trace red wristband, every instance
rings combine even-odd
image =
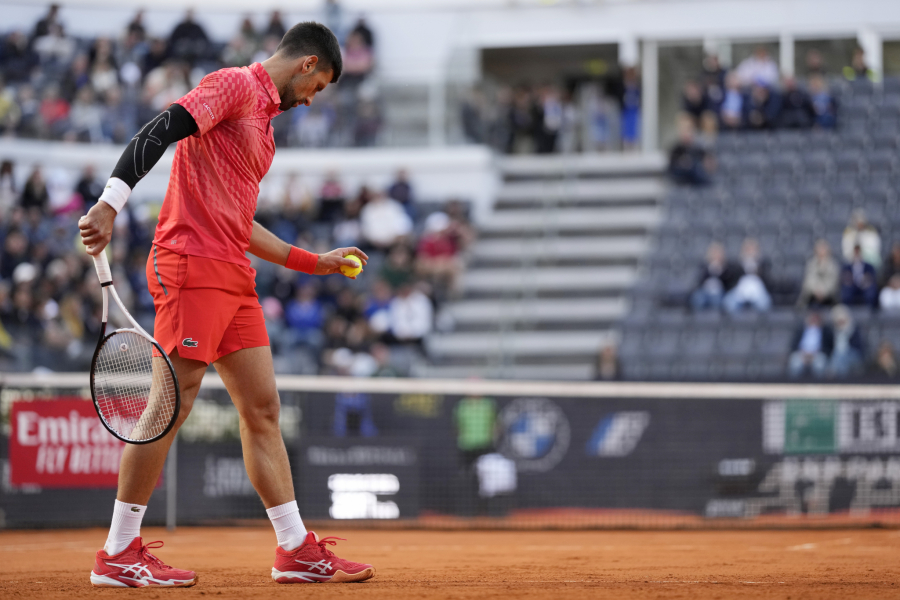
[[[309,274],[313,274],[317,265],[318,259],[318,255],[294,246],[292,246],[287,259],[285,266],[290,269]]]

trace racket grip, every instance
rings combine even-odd
[[[107,257],[104,250],[95,256],[92,256],[95,268],[97,272],[100,283],[103,284],[108,283],[112,281],[111,270]]]

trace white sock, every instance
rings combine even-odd
[[[116,500],[109,534],[104,549],[109,556],[120,553],[130,545],[134,538],[140,536],[140,529],[142,520],[147,507],[142,505],[124,503]]]
[[[278,545],[283,549],[287,551],[291,551],[299,547],[303,542],[307,534],[307,530],[304,526],[299,513],[299,509],[296,500],[291,502],[267,509],[266,511],[272,523],[276,533]]]

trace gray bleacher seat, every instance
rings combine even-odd
[[[891,130],[879,130],[874,132],[871,140],[872,142],[872,148],[875,150],[884,150],[895,151],[898,147],[898,140],[900,140],[900,136],[897,131]]]
[[[882,174],[887,175],[893,174],[896,170],[896,150],[888,149],[880,149],[869,152],[866,156],[866,161],[868,173],[872,175]]]

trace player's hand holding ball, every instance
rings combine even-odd
[[[351,279],[355,279],[362,271],[363,267],[367,264],[368,256],[356,247],[350,247],[348,248],[339,248],[324,254],[320,254],[314,273],[317,275],[327,275],[339,272]]]

